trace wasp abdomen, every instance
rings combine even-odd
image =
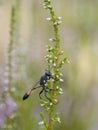
[[[29,91],[25,93],[23,97],[23,100],[27,99],[31,93],[31,91]]]

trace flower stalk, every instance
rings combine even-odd
[[[17,47],[17,43],[19,24],[19,19],[18,21],[19,17],[19,14],[20,0],[17,0],[15,5],[12,6],[11,11],[10,26],[10,39],[7,50],[7,54],[6,65],[5,75],[6,73],[5,77],[6,75],[5,79],[6,78],[5,80],[7,81],[5,91],[6,89],[8,93],[11,94],[11,91],[13,82],[13,78],[14,72],[16,68],[16,61],[15,61],[17,50],[16,51]]]
[[[8,47],[8,70],[9,68],[8,77],[8,92],[10,93],[11,92],[12,80],[12,55],[14,40],[15,26],[15,7],[12,7],[11,15],[11,19],[10,32],[10,41]]]
[[[13,129],[15,130],[16,128],[16,121],[15,123],[16,115],[17,105],[15,101],[14,102],[13,94],[12,94],[15,90],[14,86],[13,88],[14,82],[14,81],[13,77],[16,65],[15,59],[16,53],[16,45],[18,44],[16,44],[18,29],[17,27],[18,23],[18,13],[20,2],[20,0],[17,0],[15,5],[12,6],[11,11],[10,26],[10,40],[8,45],[6,59],[7,57],[6,62],[5,75],[5,79],[4,81],[5,85],[3,99],[5,101],[3,101],[5,109],[5,122],[4,129],[11,130],[9,129]]]
[[[62,60],[61,61],[61,57],[63,53],[64,52],[60,50],[60,39],[59,30],[59,26],[62,22],[62,17],[57,17],[54,11],[54,9],[52,5],[51,0],[44,0],[44,8],[49,11],[49,13],[50,17],[45,19],[50,22],[51,22],[51,24],[53,28],[53,34],[54,32],[53,38],[51,38],[48,40],[52,43],[47,46],[47,51],[46,60],[48,65],[48,69],[46,69],[50,72],[51,72],[53,79],[49,80],[50,81],[46,84],[49,89],[51,89],[51,91],[49,93],[49,97],[51,98],[52,102],[48,102],[43,100],[41,100],[41,106],[43,106],[45,110],[48,114],[48,121],[46,121],[44,116],[41,112],[41,117],[43,122],[44,128],[44,130],[53,130],[54,127],[57,122],[60,123],[61,123],[60,119],[58,115],[58,113],[54,113],[56,105],[57,105],[58,99],[58,95],[62,94],[62,89],[60,87],[60,81],[64,81],[61,78],[62,74],[61,74],[60,70],[62,66],[65,62],[68,62],[68,60],[69,59],[65,58]]]

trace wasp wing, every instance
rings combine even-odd
[[[38,83],[39,85],[40,81],[39,79],[39,81],[35,83],[35,85],[31,88],[31,92],[32,91],[37,88],[40,88],[38,87],[40,86],[36,87]]]
[[[35,82],[37,83],[29,90],[24,94],[23,99],[24,100],[26,100],[30,95],[33,90],[40,87],[41,86],[36,87],[37,85],[40,81],[37,81],[39,82]]]

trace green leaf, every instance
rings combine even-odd
[[[70,62],[66,56],[59,64],[59,68],[61,68],[64,63],[70,63]]]
[[[48,128],[48,126],[45,118],[43,113],[41,111],[40,116],[41,118],[44,123],[43,126],[44,124],[45,128]]]

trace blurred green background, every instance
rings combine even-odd
[[[53,4],[57,16],[62,16],[63,22],[60,27],[61,47],[64,51],[64,55],[68,57],[71,63],[64,65],[62,71],[64,75],[64,83],[60,84],[63,90],[63,95],[61,95],[59,99],[59,103],[57,107],[57,111],[59,114],[62,122],[55,127],[56,130],[98,130],[98,78],[98,19],[98,0],[51,0]],[[45,19],[50,16],[47,11],[43,7],[43,0],[20,0],[19,9],[16,40],[14,46],[14,50],[13,59],[14,63],[13,78],[13,83],[12,90],[16,89],[11,95],[16,103],[18,107],[16,113],[16,117],[14,121],[17,127],[17,130],[34,130],[32,129],[40,130],[40,126],[37,123],[41,121],[40,117],[40,113],[43,109],[40,105],[40,101],[38,96],[39,90],[35,91],[32,95],[27,101],[23,102],[22,97],[25,91],[33,85],[40,77],[44,73],[46,66],[45,60],[44,56],[46,55],[46,45],[50,43],[48,39],[52,37],[52,29],[50,23]],[[10,27],[11,7],[17,2],[14,0],[0,0],[0,86],[2,90],[6,81],[6,61],[7,57],[6,52],[8,48],[8,44],[10,40],[10,33],[9,35]]]

